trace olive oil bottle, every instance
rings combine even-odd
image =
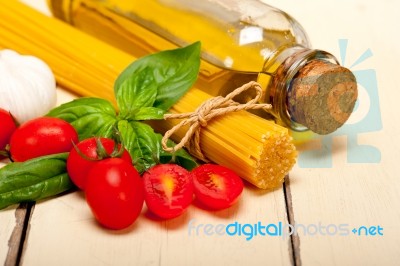
[[[154,52],[184,46],[197,41],[202,41],[202,62],[197,86],[212,96],[225,95],[248,81],[255,80],[261,84],[264,90],[263,101],[273,105],[272,117],[262,110],[258,115],[273,119],[295,131],[312,131],[319,134],[331,133],[344,124],[353,110],[357,96],[357,85],[354,75],[347,69],[339,65],[335,57],[328,52],[312,49],[305,31],[297,21],[282,11],[256,0],[204,0],[198,1],[180,0],[48,0],[49,6],[55,16],[90,34],[138,57]],[[237,101],[245,101],[252,95],[248,94]]]

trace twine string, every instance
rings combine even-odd
[[[262,88],[260,84],[254,81],[251,81],[236,89],[224,97],[220,96],[214,97],[202,103],[194,112],[175,114],[165,114],[163,119],[184,119],[165,133],[162,139],[162,146],[165,151],[170,152],[174,152],[185,146],[192,155],[205,162],[209,161],[203,153],[200,147],[200,133],[202,128],[206,127],[209,121],[218,116],[233,112],[244,110],[252,110],[259,109],[270,110],[273,106],[270,104],[258,103],[262,95]],[[186,125],[190,125],[186,133],[179,143],[174,146],[176,147],[168,147],[167,143],[170,137],[178,130]],[[255,89],[256,93],[255,97],[245,103],[238,103],[232,99],[250,89]]]

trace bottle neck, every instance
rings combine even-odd
[[[273,56],[268,59],[265,63],[262,72],[258,75],[258,80],[266,89],[265,102],[271,103],[273,107],[273,114],[277,120],[282,122],[292,130],[301,132],[310,130],[305,124],[303,120],[298,117],[290,106],[294,106],[289,103],[290,95],[293,89],[293,81],[304,66],[316,60],[325,62],[329,64],[339,65],[337,59],[331,54],[325,51],[306,48],[302,46],[295,46],[291,47],[284,47]],[[265,81],[268,79],[267,84]]]

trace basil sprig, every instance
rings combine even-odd
[[[133,162],[138,171],[142,173],[155,164],[173,161],[188,169],[192,169],[196,164],[195,160],[183,150],[178,151],[174,154],[166,153],[161,146],[161,134],[155,133],[151,126],[142,122],[146,120],[157,120],[162,119],[167,110],[179,100],[196,81],[200,65],[200,42],[181,48],[159,52],[136,60],[121,73],[115,82],[114,91],[119,112],[117,113],[110,102],[100,98],[80,98],[51,110],[48,116],[61,118],[72,124],[77,131],[80,139],[96,136],[111,137],[115,128],[120,132],[125,147],[132,156]]]
[[[173,161],[188,169],[195,167],[196,163],[192,157],[182,149],[172,154],[164,151],[161,146],[162,135],[158,134],[147,124],[141,121],[162,119],[165,112],[193,85],[197,78],[200,62],[200,44],[198,42],[183,48],[162,52],[144,57],[131,64],[116,80],[114,90],[119,111],[118,113],[109,101],[97,98],[81,98],[62,105],[49,112],[48,116],[61,118],[71,123],[77,131],[81,140],[95,136],[112,137],[116,127],[119,131],[125,146],[130,153],[134,164],[139,172],[143,172],[154,165]],[[0,209],[16,203],[34,201],[56,195],[69,190],[74,187],[67,174],[66,163],[68,153],[64,153],[36,158],[22,163],[17,162],[11,163],[0,169]],[[169,147],[174,145],[170,140]]]

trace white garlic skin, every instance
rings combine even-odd
[[[56,104],[56,83],[54,75],[49,66],[37,57],[26,55],[21,55],[11,49],[0,50],[0,108],[10,111],[19,123],[23,123],[34,118],[42,116],[49,112]]]

